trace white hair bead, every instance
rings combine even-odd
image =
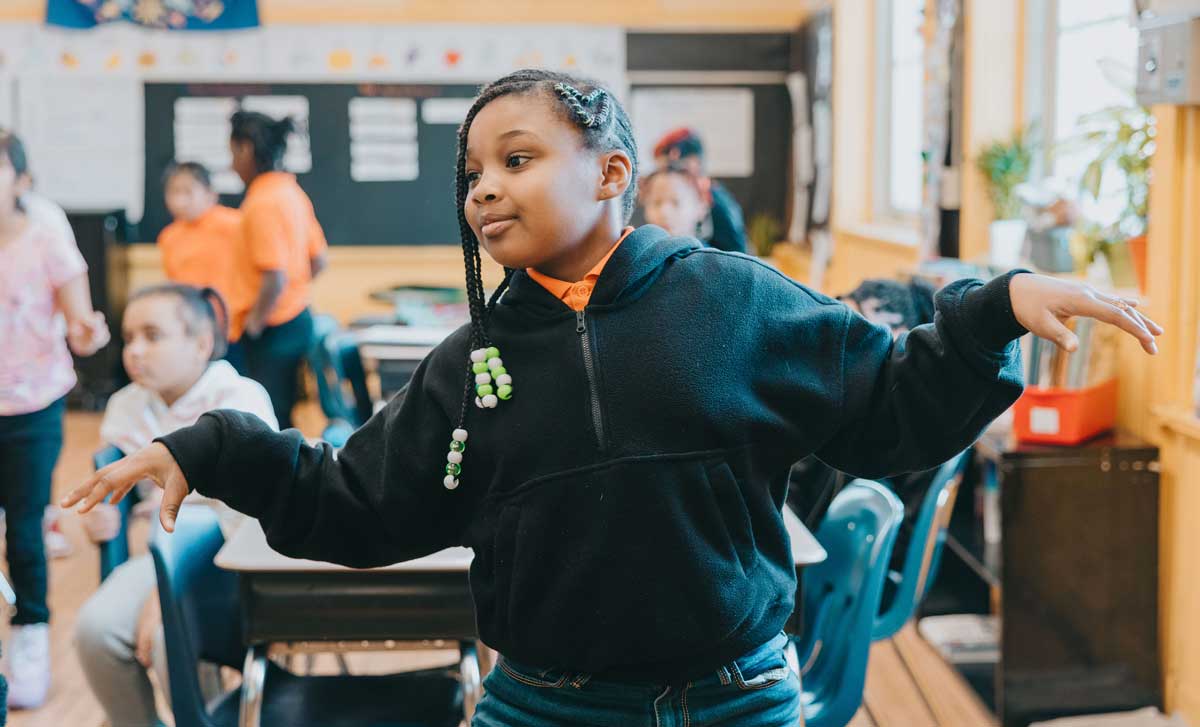
[[[471,361],[475,363],[479,363],[485,361],[486,357],[486,349],[478,349],[470,352],[470,357]]]
[[[475,379],[476,385],[482,385],[491,383],[492,379],[491,374],[484,372],[486,373],[480,373],[476,375]]]
[[[499,399],[495,394],[490,394],[482,397],[482,403],[485,408],[494,408],[498,405]]]
[[[487,360],[487,366],[491,369],[495,369],[499,367],[503,366],[503,361],[500,357],[496,357]]]
[[[479,408],[485,408],[484,404],[481,398],[477,396],[476,398],[475,396],[475,405]]]
[[[452,463],[461,464],[463,460],[463,453],[455,451],[450,451],[447,455],[447,460]]]
[[[459,480],[452,475],[447,475],[443,481],[445,488],[449,490],[455,490],[459,485]]]
[[[467,430],[460,428],[456,428],[452,434],[452,439],[460,442],[464,442],[468,439],[468,434]]]
[[[512,385],[512,378],[508,373],[498,375],[496,378],[496,383],[498,386],[503,385]]]

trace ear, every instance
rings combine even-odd
[[[27,173],[23,173],[16,178],[15,185],[15,190],[18,197],[25,195],[32,189],[32,177]]]
[[[204,330],[196,335],[195,339],[198,350],[204,354],[206,362],[212,360],[215,349],[215,343],[214,336],[211,330]]]
[[[631,184],[633,176],[633,164],[626,152],[619,150],[613,150],[600,155],[599,160],[601,164],[601,175],[600,186],[598,190],[598,199],[603,201],[621,197]]]

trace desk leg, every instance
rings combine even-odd
[[[264,643],[248,648],[243,670],[239,722],[240,727],[260,727],[263,692],[267,667],[267,647]]]
[[[482,686],[480,672],[480,666],[475,644],[471,642],[462,642],[460,649],[461,653],[460,666],[460,676],[463,693],[463,703],[465,723],[470,725],[477,705],[482,696]]]

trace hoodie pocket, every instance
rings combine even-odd
[[[758,577],[761,557],[756,548],[756,537],[787,538],[769,495],[746,486],[723,459],[645,459],[621,461],[599,469],[556,477],[523,487],[506,499],[497,516],[491,572],[475,574],[490,581],[492,600],[480,604],[480,624],[491,623],[505,643],[536,664],[568,664],[583,671],[596,672],[700,654],[758,622],[765,610],[779,603],[778,578]]]

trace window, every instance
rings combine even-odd
[[[1137,51],[1137,31],[1131,24],[1129,0],[1031,0],[1027,6],[1026,121],[1034,125],[1043,150],[1034,168],[1035,178],[1053,178],[1055,186],[1081,200],[1085,216],[1101,224],[1115,221],[1124,206],[1124,179],[1115,167],[1106,169],[1099,202],[1078,193],[1080,180],[1095,151],[1073,143],[1080,135],[1080,118],[1109,107],[1134,105],[1132,92]]]
[[[912,220],[920,211],[923,181],[922,149],[923,145],[924,45],[922,30],[925,0],[876,0],[876,86],[875,133],[873,206],[876,221]]]

